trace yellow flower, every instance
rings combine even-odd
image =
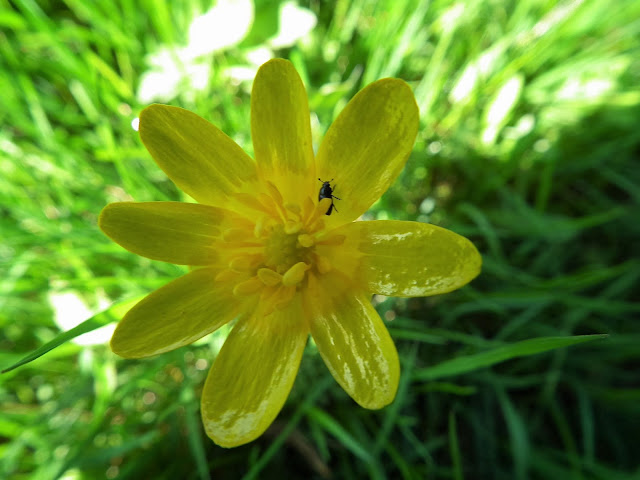
[[[108,236],[131,252],[156,260],[199,267],[147,296],[125,315],[111,339],[111,350],[126,358],[138,358],[162,353],[191,343],[232,320],[238,319],[209,373],[202,395],[202,418],[207,434],[220,446],[231,447],[250,442],[263,433],[281,409],[294,382],[309,332],[333,377],[354,400],[365,408],[378,409],[394,401],[399,379],[399,363],[396,349],[384,324],[370,302],[372,293],[393,296],[425,296],[449,292],[467,283],[480,272],[481,258],[469,240],[445,229],[423,223],[395,221],[355,221],[386,191],[406,163],[418,130],[419,111],[409,86],[399,78],[375,81],[356,95],[333,123],[314,157],[306,92],[298,74],[288,61],[277,59],[262,65],[255,78],[251,98],[251,125],[255,161],[219,129],[198,116],[180,108],[153,104],[140,115],[140,137],[155,160],[172,181],[200,204],[172,202],[112,203],[100,215],[100,227]],[[335,197],[317,180],[328,181]]]

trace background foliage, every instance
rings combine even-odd
[[[85,318],[117,302],[139,297],[183,273],[184,269],[131,255],[102,235],[95,223],[102,206],[117,200],[179,200],[181,195],[154,164],[131,125],[140,110],[154,100],[181,106],[206,117],[250,151],[249,91],[257,65],[272,55],[291,59],[307,85],[316,140],[356,90],[375,79],[395,75],[411,83],[421,110],[421,130],[413,153],[400,179],[367,215],[373,218],[411,219],[439,224],[471,238],[484,255],[483,275],[457,293],[426,299],[373,298],[399,348],[403,373],[397,401],[383,411],[363,411],[335,384],[313,347],[308,346],[293,392],[275,424],[258,441],[230,451],[219,448],[204,436],[199,418],[199,391],[226,331],[211,335],[196,345],[143,361],[117,359],[107,348],[108,333],[88,346],[68,342],[45,356],[0,377],[0,478],[95,478],[370,478],[615,479],[640,478],[637,435],[640,430],[639,228],[640,210],[640,2],[629,0],[544,1],[358,0],[313,1],[245,0],[217,2],[216,25],[199,30],[211,35],[202,42],[191,22],[214,6],[210,1],[67,0],[63,1],[0,0],[0,362],[4,368],[60,334],[58,322],[76,316],[84,301]],[[608,338],[525,357],[520,341],[536,337],[607,333]],[[519,358],[494,356],[507,348]]]

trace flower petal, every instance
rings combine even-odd
[[[338,258],[333,261],[343,266],[346,274],[360,279],[370,292],[384,295],[409,297],[434,295],[452,291],[468,283],[479,274],[482,260],[475,246],[467,239],[453,232],[434,225],[416,222],[396,221],[385,220],[356,222],[342,227],[335,232],[346,236],[346,240],[341,249],[334,252]],[[344,256],[345,260],[339,260]]]
[[[355,95],[331,126],[320,146],[316,159],[317,172],[322,180],[333,180],[334,194],[341,198],[336,204],[340,213],[327,218],[329,225],[337,226],[355,219],[363,213],[384,193],[399,174],[412,150],[419,126],[419,111],[410,87],[403,80],[388,78],[374,82]]]
[[[222,348],[206,380],[202,396],[202,418],[208,436],[217,444],[224,447],[233,447],[250,442],[263,433],[276,417],[284,404],[296,377],[309,329],[301,319],[300,301],[295,301],[284,311],[277,311],[267,317],[253,316],[240,320],[234,328]]]
[[[398,387],[400,367],[396,348],[384,324],[372,305],[368,296],[349,287],[339,276],[329,274],[318,277],[310,276],[308,289],[304,298],[306,312],[310,321],[311,334],[324,361],[334,378],[357,403],[366,408],[373,409],[382,408],[393,401]]]
[[[191,272],[173,281],[150,294],[134,306],[118,324],[111,340],[111,347],[114,353],[126,358],[140,358],[166,352],[191,343],[212,332],[236,317],[243,307],[232,294],[227,283],[214,280],[218,269],[202,268]]]
[[[316,186],[310,125],[310,117],[306,92],[303,84],[293,65],[288,61],[280,59],[273,59],[262,65],[258,71],[254,81],[251,97],[251,127],[255,158],[259,169],[265,180],[271,181],[280,188],[286,202],[301,202]]]
[[[176,107],[154,104],[141,111],[139,132],[142,141],[158,165],[179,188],[201,203],[219,206],[227,205],[230,194],[242,191],[244,182],[253,182],[256,178],[256,169],[254,161],[231,139],[216,127],[192,112]]]
[[[215,242],[221,234],[221,225],[224,220],[223,210],[204,205],[174,202],[122,202],[107,205],[101,212],[98,223],[103,232],[113,240],[131,252],[156,260],[185,265],[210,265],[215,263],[218,257]]]

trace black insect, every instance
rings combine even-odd
[[[325,198],[331,198],[331,204],[329,208],[326,213],[326,215],[331,215],[333,209],[335,209],[337,213],[338,211],[334,204],[333,199],[337,199],[340,200],[340,198],[333,195],[333,189],[330,184],[333,180],[328,181],[324,181],[319,178],[317,179],[322,182],[322,185],[319,192],[318,199],[319,201]]]

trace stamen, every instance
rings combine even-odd
[[[272,225],[273,221],[270,217],[266,216],[260,216],[256,222],[254,228],[254,236],[259,239],[263,239],[269,235]]]
[[[236,285],[233,290],[233,294],[237,296],[245,296],[253,294],[257,292],[265,286],[258,277],[252,277],[247,280]]]
[[[305,233],[298,236],[298,244],[302,247],[309,248],[313,246],[315,242],[314,238],[310,235]]]
[[[299,205],[297,204],[293,204],[289,203],[285,205],[285,209],[289,212],[290,212],[291,216],[295,216],[298,221],[301,217],[301,209]]]
[[[224,269],[219,272],[215,277],[215,281],[224,282],[228,282],[233,280],[237,277],[237,273],[229,269]]]
[[[252,270],[254,263],[253,259],[249,256],[245,255],[244,256],[233,258],[229,263],[229,268],[234,271],[239,273],[243,273]]]
[[[282,283],[285,286],[294,286],[300,283],[304,278],[305,273],[310,267],[306,263],[302,262],[298,262],[290,268],[287,271],[283,276]]]
[[[257,273],[258,277],[265,285],[270,286],[274,286],[279,284],[282,282],[283,276],[275,271],[271,269],[267,268],[260,268]]]
[[[284,231],[287,234],[293,234],[299,232],[302,228],[303,226],[301,222],[292,220],[287,220],[285,224]]]

